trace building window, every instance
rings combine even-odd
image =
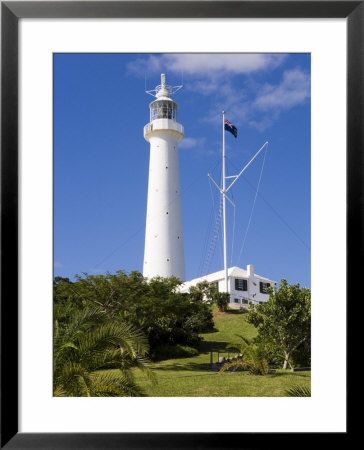
[[[234,298],[234,302],[236,303],[240,303],[240,300],[238,298]]]
[[[242,299],[242,303],[244,304],[248,304],[249,303],[248,299]]]
[[[242,291],[247,291],[247,280],[243,279],[236,278],[235,281],[235,290]]]
[[[266,294],[267,292],[266,290],[269,286],[270,288],[270,283],[268,283],[260,282],[260,293]]]

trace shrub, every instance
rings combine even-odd
[[[82,311],[86,307],[91,305],[101,307],[109,319],[127,323],[143,331],[148,339],[151,355],[155,348],[163,344],[197,346],[200,340],[198,333],[212,331],[214,326],[211,308],[202,298],[202,288],[190,294],[178,292],[182,282],[175,277],[166,278],[156,277],[148,281],[138,272],[132,272],[128,275],[121,270],[113,274],[107,272],[105,275],[90,275],[76,276],[76,282],[71,282],[66,278],[56,277],[54,281],[54,302],[56,310],[63,314],[66,309]],[[59,321],[64,320],[61,316]]]
[[[224,312],[226,312],[228,307],[228,305],[230,298],[230,294],[227,292],[215,292],[212,294],[213,302],[217,304],[219,311]]]

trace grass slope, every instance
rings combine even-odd
[[[227,344],[232,343],[241,343],[241,339],[236,335],[242,335],[246,338],[250,339],[254,338],[257,334],[256,328],[247,322],[246,319],[247,315],[238,311],[233,310],[226,312],[221,312],[216,308],[214,308],[213,313],[214,314],[215,332],[206,333],[201,335],[205,342],[204,343],[209,350],[215,343],[218,348],[224,349]]]
[[[251,340],[256,334],[256,329],[246,322],[246,315],[233,311],[222,313],[214,309],[215,332],[202,334],[203,339],[200,350],[200,355],[193,357],[181,359],[173,359],[154,363],[151,367],[158,376],[158,383],[154,386],[141,375],[137,375],[138,381],[142,386],[148,396],[159,397],[207,397],[211,396],[228,397],[268,397],[285,396],[285,391],[295,385],[310,387],[310,372],[293,372],[282,370],[266,376],[254,376],[244,372],[232,372],[220,374],[211,370],[210,363],[211,351],[214,351],[213,355],[215,363],[217,359],[217,350],[224,351],[228,343],[240,343],[239,334]]]

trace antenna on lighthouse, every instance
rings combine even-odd
[[[146,90],[145,92],[150,95],[151,95],[156,98],[167,97],[169,98],[170,96],[180,90],[183,86],[183,85],[176,86],[166,85],[166,79],[165,74],[161,73],[161,84],[157,86],[156,87],[155,89],[151,90]]]

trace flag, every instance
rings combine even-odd
[[[227,120],[225,120],[225,130],[226,130],[230,132],[234,135],[235,138],[237,138],[237,128],[233,125]]]

